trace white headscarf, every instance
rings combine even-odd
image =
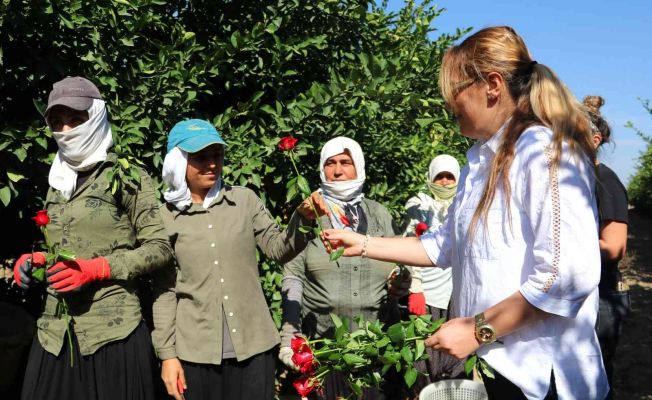
[[[191,206],[192,202],[191,194],[186,182],[187,158],[187,153],[178,147],[174,147],[165,157],[163,165],[162,177],[167,187],[166,191],[163,194],[166,202],[173,204],[175,208],[182,211]],[[211,188],[204,199],[202,206],[206,210],[217,197],[222,186],[221,177]]]
[[[58,150],[50,169],[49,176],[49,183],[52,188],[59,190],[66,199],[70,199],[76,188],[78,171],[86,171],[94,167],[97,163],[105,161],[107,157],[107,151],[113,144],[110,125],[108,121],[104,100],[93,99],[93,103],[88,110],[89,120],[78,126],[66,132],[52,132],[58,146]]]
[[[355,141],[349,138],[343,137],[337,137],[327,142],[321,150],[320,165],[321,189],[324,195],[345,202],[359,202],[363,196],[362,192],[364,182],[366,178],[365,171],[365,162],[363,154],[359,144]],[[325,176],[324,169],[324,165],[329,158],[345,152],[347,149],[356,169],[357,179],[346,181],[328,182]]]
[[[366,178],[364,156],[358,143],[350,138],[342,137],[337,137],[327,142],[321,150],[320,167],[321,186],[320,191],[326,201],[327,205],[331,211],[330,220],[334,228],[339,229],[356,230],[360,221],[360,216],[358,212],[358,204],[362,201],[363,195],[362,191],[364,182]],[[327,181],[324,171],[324,166],[327,160],[336,155],[344,153],[347,149],[351,157],[356,170],[357,178],[353,180],[343,181]]]
[[[456,191],[459,179],[460,171],[460,167],[458,162],[454,157],[444,154],[436,157],[432,160],[429,167],[427,184],[429,189],[435,198],[439,200],[444,201],[449,204],[451,203]],[[434,184],[433,181],[440,172],[449,172],[455,177],[455,183],[450,185],[442,186]]]
[[[460,167],[458,161],[453,157],[447,154],[443,154],[436,157],[432,160],[429,166],[428,177],[429,182],[432,182],[439,173],[444,172],[449,172],[455,177],[455,181],[458,182],[460,173]]]

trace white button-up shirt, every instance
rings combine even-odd
[[[535,126],[524,131],[516,143],[514,160],[509,170],[511,219],[503,200],[505,196],[501,182],[497,184],[495,195],[487,216],[486,226],[480,218],[473,236],[469,236],[470,223],[487,181],[492,161],[500,144],[502,130],[486,141],[478,141],[467,153],[468,163],[462,171],[457,193],[444,225],[434,233],[422,236],[422,243],[434,265],[453,268],[453,313],[458,316],[472,316],[498,303],[518,291],[534,306],[551,314],[546,320],[525,327],[489,345],[483,346],[476,352],[501,374],[520,388],[528,399],[543,399],[548,391],[552,369],[554,373],[559,399],[603,399],[608,391],[608,385],[594,328],[598,309],[598,284],[600,277],[600,264],[593,167],[585,157],[571,153],[566,143],[562,146],[561,164],[557,167],[552,160],[552,133],[547,127]]]

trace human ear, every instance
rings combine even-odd
[[[485,80],[487,88],[487,100],[492,101],[498,99],[505,88],[505,82],[503,78],[499,73],[495,72],[491,72],[486,76]]]

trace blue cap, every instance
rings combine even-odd
[[[178,147],[183,150],[189,153],[195,153],[213,144],[219,144],[226,145],[219,133],[212,124],[204,120],[196,119],[189,119],[180,122],[175,125],[170,132],[168,137],[167,152],[170,152],[174,147]]]

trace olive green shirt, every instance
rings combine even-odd
[[[136,328],[142,319],[140,305],[133,278],[167,265],[174,256],[161,219],[155,191],[150,178],[144,171],[140,171],[141,178],[140,187],[130,183],[123,183],[122,188],[112,195],[107,175],[116,162],[115,154],[109,154],[108,159],[95,168],[85,181],[77,188],[69,200],[65,199],[60,192],[51,188],[47,195],[45,206],[51,219],[47,229],[51,242],[73,252],[78,259],[90,259],[100,256],[105,257],[111,267],[111,280],[90,283],[77,291],[58,296],[48,286],[44,310],[37,322],[39,341],[45,350],[55,355],[59,354],[64,343],[66,331],[66,321],[63,315],[56,315],[59,298],[65,299],[82,355],[89,355],[105,344],[125,338]]]
[[[294,329],[312,338],[332,337],[334,327],[329,313],[348,318],[350,323],[359,315],[363,315],[366,320],[380,320],[384,322],[396,321],[400,318],[396,301],[389,299],[387,288],[387,278],[395,266],[393,263],[383,262],[361,257],[342,257],[336,262],[331,262],[321,240],[316,239],[311,241],[303,252],[284,266],[284,278],[295,277],[303,280],[303,293],[301,313],[303,327]],[[366,223],[359,223],[358,232],[376,237],[391,237],[397,235],[391,216],[385,207],[374,201],[364,198],[361,204],[362,216]],[[323,216],[321,222],[325,229],[332,227],[328,217]]]
[[[273,321],[260,284],[256,245],[268,257],[283,264],[295,257],[315,235],[299,233],[300,225],[313,225],[314,221],[305,220],[295,211],[285,231],[281,231],[258,196],[248,188],[225,185],[207,210],[199,203],[181,212],[169,204],[162,207],[162,216],[176,254],[176,274],[171,269],[161,270],[155,280],[155,296],[153,310],[154,322],[153,341],[158,357],[163,360],[176,357],[189,362],[220,365],[223,355],[224,321],[232,344],[237,360],[242,361],[272,348],[280,342],[278,331]]]

